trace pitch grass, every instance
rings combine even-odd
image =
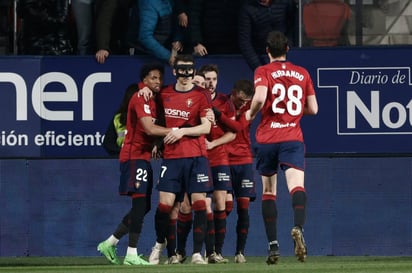
[[[110,265],[104,257],[0,257],[0,272],[15,273],[13,272],[42,273],[59,273],[63,272],[74,273],[117,273],[140,272],[149,273],[153,272],[160,273],[164,272],[171,273],[235,273],[247,272],[250,273],[260,272],[283,273],[304,273],[308,272],[343,273],[349,272],[354,273],[412,273],[412,257],[346,257],[324,256],[309,257],[305,263],[298,262],[294,257],[281,257],[278,264],[269,266],[265,262],[266,257],[247,257],[247,264],[236,264],[231,261],[227,264],[191,265],[187,260],[185,264],[177,265],[164,265],[163,263],[155,266],[138,266]]]

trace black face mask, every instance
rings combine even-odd
[[[194,77],[195,73],[195,68],[193,64],[187,65],[189,64],[178,64],[174,66],[174,68],[176,73],[176,77],[182,77],[186,78],[190,77]]]

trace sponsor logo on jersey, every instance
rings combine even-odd
[[[165,115],[169,117],[175,118],[179,118],[188,119],[190,115],[190,112],[181,110],[179,109],[165,108],[164,111],[165,111]]]

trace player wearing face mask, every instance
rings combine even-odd
[[[163,154],[162,170],[157,187],[159,191],[159,202],[155,216],[156,243],[149,258],[149,262],[156,264],[159,260],[160,254],[166,245],[170,215],[176,201],[181,201],[178,196],[185,191],[189,196],[194,213],[193,226],[193,247],[192,264],[206,264],[200,253],[205,236],[206,228],[206,193],[212,191],[212,184],[209,177],[210,169],[207,157],[205,141],[205,135],[210,132],[211,123],[207,117],[207,113],[211,106],[210,96],[200,87],[195,86],[192,82],[195,71],[194,60],[191,55],[178,55],[173,66],[173,72],[177,82],[166,87],[160,92],[159,103],[163,108],[165,124],[175,129],[164,138],[165,146]],[[175,143],[169,145],[177,139]]]

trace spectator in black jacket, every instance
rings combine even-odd
[[[20,47],[20,53],[28,55],[66,55],[73,54],[73,49],[70,38],[68,19],[69,0],[20,0],[18,8],[19,14],[22,21],[22,43]]]
[[[238,26],[237,21],[241,0],[205,0],[203,7],[203,18],[202,27],[204,39],[204,45],[208,50],[208,54],[238,54],[240,53],[237,40]]]
[[[100,63],[104,63],[109,54],[128,54],[127,33],[129,26],[129,10],[132,6],[134,2],[133,0],[96,0],[96,44],[97,50],[96,55],[96,60]]]
[[[266,38],[268,33],[275,30],[283,32],[291,42],[290,46],[294,45],[295,31],[295,21],[297,14],[297,8],[294,0],[246,0],[242,6],[239,13],[238,35],[239,47],[241,52],[249,66],[253,71],[259,66],[267,63],[266,59]]]
[[[175,12],[177,16],[179,26],[183,29],[183,52],[189,54],[193,54],[197,56],[204,56],[208,54],[206,47],[204,46],[202,24],[203,20],[204,0],[175,0]]]

